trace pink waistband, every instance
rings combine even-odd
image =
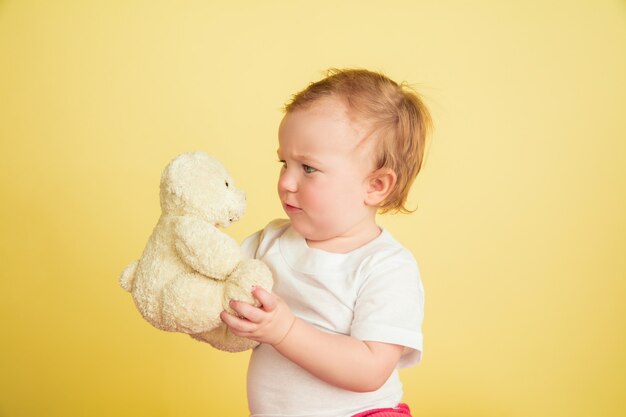
[[[411,417],[409,406],[405,404],[400,404],[396,407],[392,408],[383,408],[370,410],[356,414],[352,417]]]

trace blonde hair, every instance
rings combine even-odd
[[[380,73],[359,69],[329,69],[324,79],[310,84],[307,88],[294,95],[284,108],[286,113],[306,108],[318,100],[327,97],[337,97],[344,101],[351,115],[362,118],[370,128],[367,138],[372,138],[377,141],[374,148],[376,169],[391,169],[397,176],[396,182],[391,192],[379,205],[379,212],[413,212],[405,207],[410,188],[422,166],[426,139],[431,129],[432,123],[428,110],[418,94],[405,83],[399,84]]]

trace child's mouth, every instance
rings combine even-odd
[[[283,204],[285,212],[289,214],[293,213],[297,213],[301,211],[303,211],[299,208],[285,203]]]

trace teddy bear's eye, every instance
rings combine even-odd
[[[229,187],[229,185],[228,181],[225,181],[226,188],[227,187]]]

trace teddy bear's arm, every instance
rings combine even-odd
[[[177,219],[174,226],[175,239],[174,239],[176,251],[184,262],[198,272],[216,279],[225,279],[235,268],[242,258],[242,254],[239,246],[236,241],[219,230],[214,226],[204,221],[191,217],[182,216]]]

